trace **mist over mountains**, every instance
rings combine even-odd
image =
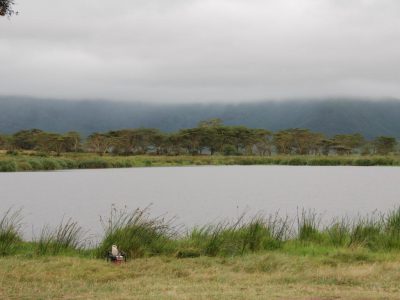
[[[263,128],[275,131],[290,128],[307,128],[313,131],[325,133],[329,136],[342,133],[361,133],[367,138],[373,138],[380,135],[387,135],[400,138],[400,101],[383,99],[372,101],[348,99],[335,100],[331,99],[307,101],[303,100],[271,101],[236,104],[160,104],[105,101],[101,100],[77,101],[46,99],[36,99],[25,97],[9,97],[1,96],[0,101],[0,133],[12,133],[22,129],[35,128],[60,133],[74,130],[86,135],[98,131],[106,131],[118,129],[143,127],[156,128],[167,132],[196,126],[199,121],[211,118],[220,118],[228,125],[243,125],[254,128]]]

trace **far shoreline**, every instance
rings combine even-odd
[[[44,155],[40,153],[31,152],[27,153],[10,154],[0,153],[0,172],[18,172],[92,169],[131,168],[156,167],[211,166],[248,166],[252,165],[265,166],[400,166],[400,156],[396,155],[384,156],[380,156],[370,155],[366,156],[356,155],[338,156],[308,155],[283,155],[261,156],[246,156],[198,155],[194,156],[188,155],[171,156],[151,155],[131,155],[133,156],[100,155],[88,153],[65,153],[58,156],[54,155]]]

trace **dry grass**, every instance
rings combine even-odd
[[[178,259],[167,257],[157,257],[137,259],[120,266],[113,265],[101,260],[72,257],[27,258],[9,257],[0,259],[0,299],[7,299],[400,299],[400,254],[390,254],[366,261],[348,260],[342,258],[355,256],[351,252],[322,257],[303,256],[272,252],[267,254],[250,255],[234,258],[215,258],[203,257],[188,259]]]

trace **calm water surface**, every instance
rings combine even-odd
[[[120,207],[127,206],[131,208],[144,207],[152,203],[152,214],[157,215],[165,213],[178,217],[178,222],[190,226],[227,218],[235,218],[243,212],[255,213],[259,211],[273,213],[279,210],[281,214],[295,215],[297,207],[304,208],[313,208],[327,218],[334,216],[365,214],[377,209],[384,211],[400,204],[400,168],[390,167],[313,167],[269,166],[219,166],[211,167],[134,168],[130,169],[82,170],[51,172],[0,173],[0,213],[11,207],[23,207],[25,234],[29,236],[46,224],[57,225],[62,217],[71,217],[93,233],[98,233],[102,230],[98,217],[108,215],[112,203]]]

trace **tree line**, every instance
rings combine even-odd
[[[73,131],[63,134],[47,132],[39,129],[22,130],[10,135],[0,135],[0,149],[9,151],[32,150],[59,155],[64,152],[81,152],[96,153],[100,155],[108,154],[123,155],[138,155],[142,154],[163,155],[254,155],[267,156],[275,154],[288,155],[347,155],[356,154],[369,155],[373,154],[386,155],[397,151],[397,141],[394,137],[380,136],[368,141],[360,134],[339,134],[329,137],[321,133],[313,132],[307,129],[295,128],[274,132],[264,129],[256,129],[243,126],[225,126],[219,118],[199,122],[198,127],[182,129],[177,132],[169,133],[162,132],[158,129],[148,128],[124,129],[105,132],[95,132],[84,138],[77,132]]]

